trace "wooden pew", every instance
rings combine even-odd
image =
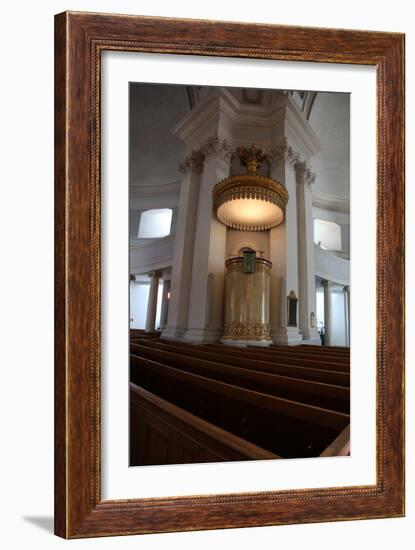
[[[304,349],[302,346],[277,346],[273,344],[267,348],[263,348],[266,353],[288,353],[291,355],[299,357],[320,359],[332,361],[336,361],[342,363],[349,363],[350,359],[350,355],[331,351],[327,348],[323,347],[317,347],[317,346]],[[259,349],[254,346],[248,346],[248,349]]]
[[[177,350],[167,348],[163,349],[158,346],[148,346],[136,344],[131,344],[131,354],[157,361],[167,365],[218,380],[264,393],[314,405],[324,408],[349,413],[349,389],[345,387],[329,384],[289,377],[243,368],[236,363],[232,366],[220,362],[181,353]]]
[[[330,371],[298,366],[282,363],[277,363],[272,359],[267,358],[260,360],[256,358],[253,359],[248,356],[238,355],[223,352],[221,353],[213,347],[187,344],[160,340],[150,342],[142,341],[140,344],[167,350],[176,351],[184,355],[190,355],[194,357],[204,358],[216,362],[233,366],[237,366],[253,370],[271,373],[278,375],[348,387],[350,383],[350,375],[347,373]]]
[[[235,356],[242,356],[260,360],[270,360],[275,363],[282,362],[286,364],[292,364],[297,366],[301,366],[348,373],[350,368],[348,363],[331,360],[327,357],[319,359],[307,357],[302,357],[288,351],[284,352],[269,352],[266,348],[250,347],[246,348],[234,346],[217,344],[208,344],[209,347],[221,353],[231,354]]]
[[[130,382],[130,465],[183,464],[188,463],[245,460],[278,459],[280,457],[195,416],[138,386]]]
[[[348,425],[337,437],[320,455],[321,457],[336,456],[350,456],[350,425]]]
[[[342,355],[346,355],[346,356],[350,355],[350,348],[348,347],[323,346],[318,346],[303,344],[296,346],[292,346],[297,349],[297,348],[311,350],[324,350],[329,353],[337,354]],[[273,346],[277,346],[274,343]]]
[[[350,358],[350,352],[348,347],[346,352],[333,349],[325,346],[306,346],[302,345],[298,346],[284,346],[275,344],[271,344],[271,345],[268,349],[272,351],[280,350],[284,350],[288,349],[295,352],[310,355],[322,355],[326,356],[327,355],[341,359],[346,359]]]
[[[318,456],[349,423],[349,415],[239,387],[165,365],[159,362],[132,355],[130,375],[131,381],[175,405],[263,448],[283,457],[295,457]]]
[[[335,351],[349,353],[350,351],[350,347],[344,346],[321,346],[317,345],[317,346],[309,344],[301,344],[297,346],[294,347],[311,348],[322,348],[326,349],[330,351]]]
[[[145,330],[141,329],[130,329],[130,339],[149,338],[159,338],[162,332],[158,331],[146,332]]]
[[[349,375],[349,366],[335,362],[321,361],[299,358],[289,354],[267,354],[264,349],[258,348],[247,348],[217,344],[189,344],[184,342],[174,341],[170,345],[180,346],[185,349],[190,348],[213,352],[218,354],[243,358],[249,358],[254,361],[265,361],[277,365],[281,364],[322,370],[343,373]],[[159,342],[171,342],[164,340],[156,340]]]

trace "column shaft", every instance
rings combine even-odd
[[[169,302],[170,286],[170,280],[164,280],[163,283],[162,299],[161,306],[160,324],[160,328],[162,331],[165,327],[167,323],[168,311]]]
[[[183,176],[181,186],[177,224],[175,238],[171,283],[171,298],[169,302],[167,325],[163,331],[162,338],[179,339],[183,337],[188,324],[188,311],[190,294],[195,237],[200,180],[200,168],[192,166]]]
[[[314,263],[313,225],[312,208],[311,183],[314,177],[311,173],[305,162],[296,162],[297,197],[298,251],[299,293],[299,327],[304,340],[312,344],[320,345],[321,341],[316,327],[311,326],[311,320],[312,314],[316,314],[315,268]]]
[[[223,291],[225,264],[226,234],[226,226],[217,220],[212,213],[213,202],[212,191],[216,183],[229,175],[229,163],[220,154],[212,153],[206,157],[201,177],[193,260],[188,322],[188,329],[185,335],[185,339],[195,342],[212,342],[219,341],[222,335]]]
[[[156,319],[157,307],[158,289],[160,276],[160,272],[155,271],[149,274],[150,280],[150,287],[148,303],[146,321],[145,332],[154,332],[156,328]]]
[[[325,340],[325,345],[330,346],[332,342],[332,311],[331,290],[332,283],[329,281],[322,281],[322,285],[324,289],[324,308]]]
[[[129,294],[129,319],[130,327],[132,327],[134,323],[134,319],[135,313],[134,309],[135,307],[135,290],[136,280],[134,275],[130,275]]]
[[[350,287],[348,286],[343,287],[344,293],[345,305],[346,327],[346,346],[350,348]]]
[[[298,295],[297,212],[296,184],[293,163],[285,153],[278,156],[271,166],[271,177],[284,184],[289,194],[289,199],[285,212],[285,222],[270,231],[270,259],[272,263],[270,287],[270,314],[271,336],[275,343],[287,345],[297,345],[302,343],[302,337],[297,327],[288,326],[287,305],[287,297],[292,290]]]

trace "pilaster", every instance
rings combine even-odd
[[[181,169],[183,174],[180,189],[179,212],[176,229],[171,280],[170,297],[167,324],[162,333],[162,338],[171,339],[179,339],[183,337],[187,327],[190,292],[194,246],[200,182],[200,175],[203,165],[204,156],[198,152],[191,152]]]
[[[203,147],[206,152],[203,171],[201,175],[201,180],[192,271],[191,290],[189,304],[188,327],[184,338],[193,342],[210,342],[219,341],[222,335],[223,327],[223,299],[226,241],[226,226],[219,222],[213,212],[212,190],[216,183],[229,175],[229,164],[230,156],[225,140],[220,139],[216,133]]]
[[[299,288],[299,328],[304,340],[309,344],[321,345],[321,340],[317,328],[313,326],[316,315],[316,298],[313,226],[312,205],[312,199],[311,186],[315,179],[315,175],[311,171],[309,165],[304,161],[295,162],[297,206],[298,246]]]
[[[333,283],[330,281],[322,280],[321,284],[324,290],[324,319],[325,335],[324,342],[325,340],[325,345],[330,346],[332,342],[332,325],[333,327],[332,318],[332,311],[331,288]]]
[[[288,327],[287,297],[292,290],[298,295],[299,281],[298,283],[297,214],[296,180],[294,168],[299,156],[284,140],[271,151],[271,177],[281,182],[287,189],[289,198],[286,208],[284,222],[275,228],[270,230],[270,259],[272,263],[270,293],[270,314],[271,334],[274,342],[279,344],[296,345],[302,343],[302,337],[297,327]]]
[[[147,311],[145,330],[147,332],[154,332],[156,328],[157,298],[158,300],[158,289],[161,273],[158,271],[154,271],[147,274],[150,278],[150,285],[148,302]]]
[[[345,286],[343,287],[345,303],[346,331],[346,346],[350,348],[350,286]]]

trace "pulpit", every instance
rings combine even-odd
[[[253,252],[244,252],[243,255],[231,257],[226,262],[225,291],[225,317],[223,343],[242,346],[247,345],[268,346],[272,343],[269,320],[270,298],[270,273],[272,265],[269,260],[259,257]]]

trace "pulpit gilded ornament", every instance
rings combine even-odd
[[[219,220],[228,227],[241,231],[264,231],[272,229],[283,222],[285,207],[288,201],[288,192],[282,184],[274,179],[257,174],[257,170],[267,157],[264,152],[253,145],[249,148],[239,148],[237,152],[241,165],[247,169],[245,174],[231,176],[218,182],[213,190],[214,209]],[[266,346],[272,343],[269,320],[270,312],[270,275],[272,263],[254,251],[244,251],[241,255],[230,257],[226,262],[225,289],[225,314],[223,343],[237,345],[259,345]]]

